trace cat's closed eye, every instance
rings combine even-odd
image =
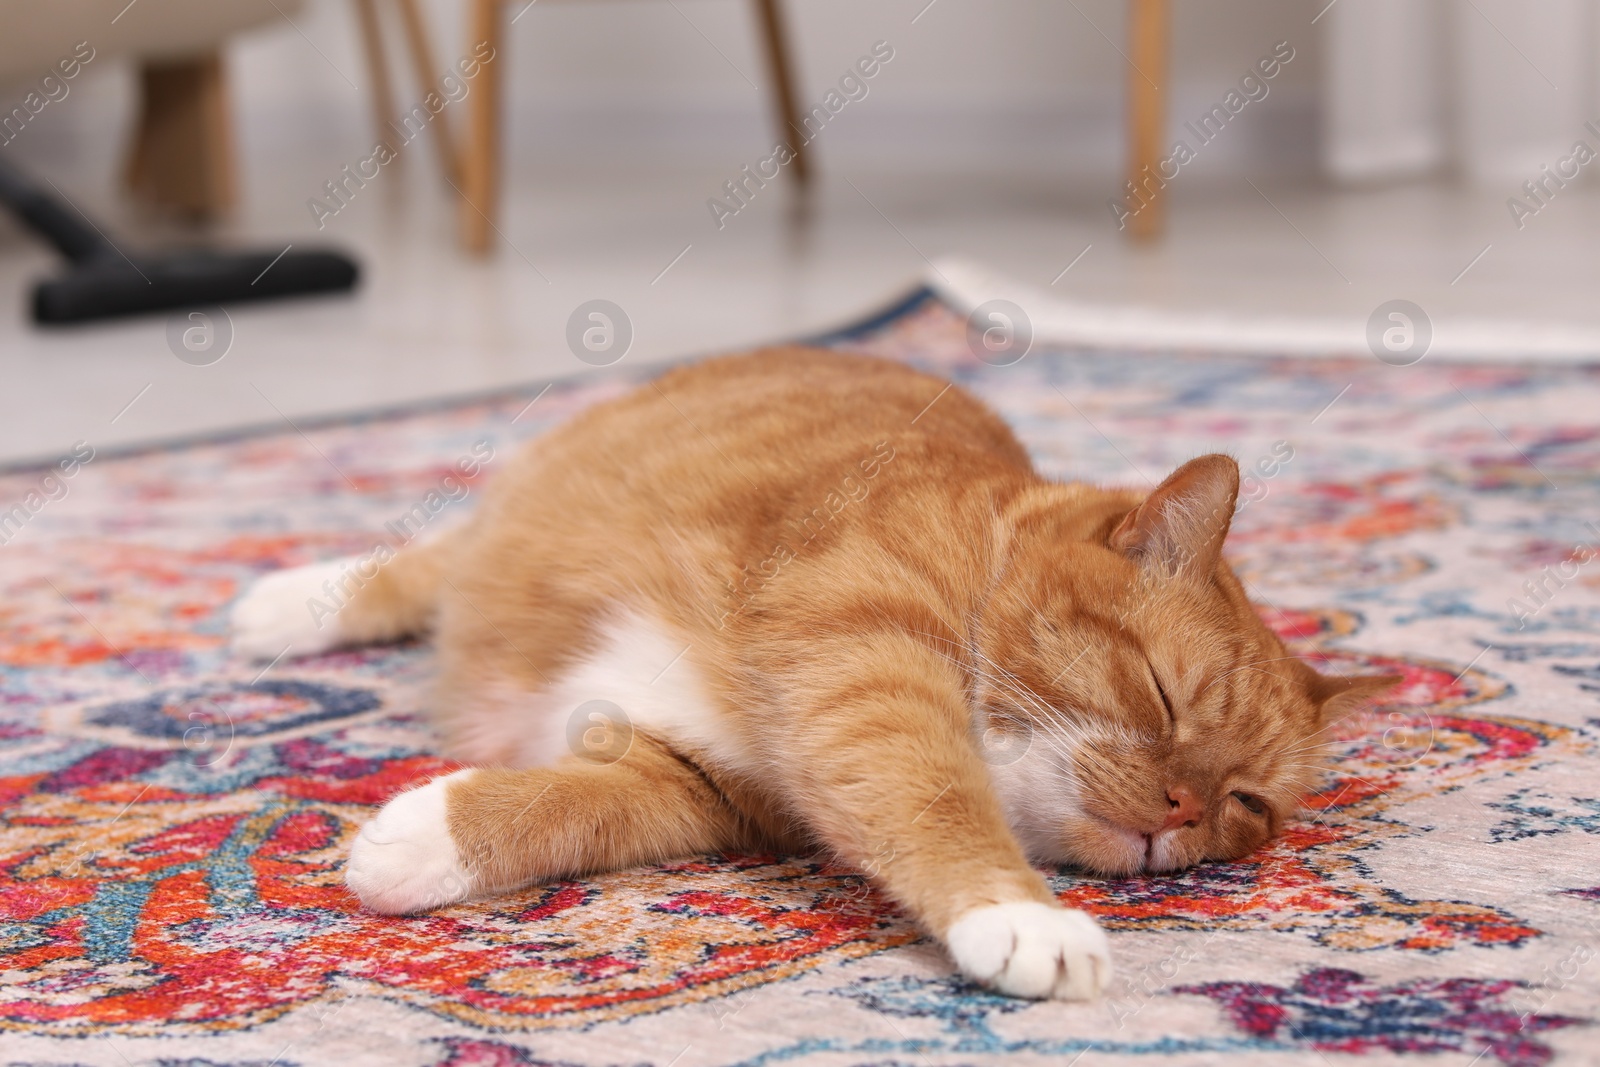
[[[1266,814],[1266,806],[1257,796],[1243,792],[1233,792],[1232,797],[1253,814],[1262,815]]]
[[[1150,669],[1150,675],[1166,711],[1169,721],[1175,725],[1176,717],[1172,703],[1152,665]]]

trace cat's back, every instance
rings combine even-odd
[[[991,520],[995,500],[1036,479],[1027,454],[1002,420],[975,398],[946,380],[882,359],[786,346],[706,361],[675,370],[588,410],[530,444],[495,476],[473,531],[486,582],[518,582],[522,570],[550,571],[556,561],[565,580],[621,586],[658,585],[664,577],[759,560],[797,538],[816,548],[858,531],[871,541],[928,542],[930,557],[949,553],[948,545],[974,543]]]
[[[925,448],[943,443],[960,451],[986,453],[1002,463],[1028,467],[1028,456],[1001,419],[981,403],[946,380],[888,360],[789,345],[716,358],[674,370],[611,403],[598,406],[541,443],[549,448],[580,448],[592,461],[605,457],[631,468],[637,477],[652,471],[685,473],[685,466],[737,471],[748,481],[830,462],[837,455],[868,451],[881,441],[915,441]]]

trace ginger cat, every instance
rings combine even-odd
[[[1102,992],[1111,973],[1106,937],[1087,913],[1061,908],[1034,864],[1070,864],[1112,876],[1167,871],[1246,855],[1273,837],[1315,779],[1326,725],[1396,679],[1324,677],[1292,656],[1260,621],[1220,552],[1239,490],[1237,463],[1219,454],[1188,461],[1151,493],[1043,480],[1003,421],[959,387],[892,362],[782,347],[678,369],[543,436],[497,474],[471,522],[430,543],[406,547],[372,574],[335,561],[264,577],[235,607],[236,649],[263,659],[432,632],[441,665],[435,712],[449,755],[474,765],[392,798],[354,840],[346,880],[370,909],[398,915],[563,878],[723,850],[825,851],[862,871],[944,945],[964,973],[1008,995],[1084,999]],[[350,600],[332,619],[312,608],[330,581]]]

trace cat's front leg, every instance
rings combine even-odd
[[[876,650],[869,667],[858,654],[851,666],[803,688],[814,712],[801,731],[788,732],[783,758],[817,835],[907,909],[923,927],[942,940],[960,971],[997,991],[1019,997],[1083,1000],[1100,996],[1112,976],[1107,937],[1088,913],[1061,907],[1041,875],[1032,868],[1011,831],[972,738],[961,680],[949,663],[908,639],[902,648]]]

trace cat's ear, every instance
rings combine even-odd
[[[1196,458],[1179,467],[1121,521],[1108,538],[1109,547],[1167,576],[1186,575],[1209,577],[1214,570],[1236,506],[1240,477],[1237,462],[1227,455],[1213,454]]]
[[[1404,680],[1403,675],[1349,676],[1326,675],[1307,667],[1307,687],[1310,698],[1319,706],[1322,720],[1325,724],[1334,722],[1359,709],[1371,700]]]

